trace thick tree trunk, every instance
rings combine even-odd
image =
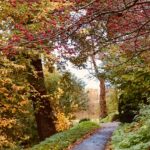
[[[52,107],[50,105],[49,98],[45,96],[47,93],[44,81],[44,76],[43,72],[41,59],[32,59],[32,65],[34,68],[37,74],[37,76],[33,76],[33,74],[31,73],[28,78],[30,83],[34,88],[37,92],[37,94],[32,96],[31,97],[35,111],[35,115],[36,119],[38,132],[40,140],[43,140],[48,137],[55,133],[56,133],[56,131],[54,121],[54,116],[52,111]]]
[[[106,101],[106,95],[105,84],[105,80],[102,78],[99,79],[100,85],[100,103],[99,101],[100,105],[100,118],[103,118],[107,116],[107,112]]]

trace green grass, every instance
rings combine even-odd
[[[83,136],[87,134],[93,130],[99,128],[99,124],[98,126],[96,123],[88,121],[84,121],[86,122],[82,122],[66,131],[59,133],[56,134],[47,139],[39,144],[34,146],[34,147],[30,149],[33,150],[63,150],[67,148],[67,147],[83,137]]]
[[[100,119],[100,123],[103,123],[112,122],[115,115],[119,115],[117,114],[119,113],[116,112],[108,114],[108,116],[104,117],[106,118]],[[116,120],[117,120],[117,119],[116,118]]]
[[[136,121],[130,124],[122,124],[114,133],[112,137],[112,144],[113,150],[150,150],[150,104],[149,106],[145,106],[145,107],[141,109],[140,114],[136,120]]]

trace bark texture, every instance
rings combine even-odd
[[[106,93],[105,84],[105,80],[102,78],[99,79],[100,83],[100,118],[105,118],[107,115],[106,99]]]
[[[95,57],[93,56],[91,57],[94,68],[95,73],[98,80],[99,80],[100,84],[99,87],[100,85],[100,95],[99,99],[100,111],[100,118],[105,118],[107,116],[107,112],[106,99],[106,94],[105,83],[105,79],[101,76],[99,71],[98,68],[97,63],[96,65]]]
[[[32,59],[31,63],[35,70],[37,74],[37,76],[33,76],[33,74],[32,72],[29,76],[29,81],[30,83],[34,88],[37,92],[36,95],[32,96],[31,97],[35,111],[35,117],[36,119],[38,132],[40,140],[43,140],[48,137],[55,133],[56,133],[56,131],[54,121],[54,117],[51,105],[50,104],[49,98],[45,96],[47,93],[44,81],[44,76],[43,72],[41,59]]]

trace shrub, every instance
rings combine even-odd
[[[115,113],[110,113],[109,115],[102,119],[100,119],[100,122],[103,123],[115,121],[118,121],[119,120],[119,116],[117,112],[113,112]]]
[[[90,132],[95,129],[100,128],[98,127],[100,126],[95,123],[89,121],[85,121],[73,127],[66,131],[58,133],[52,136],[39,144],[34,146],[34,147],[30,149],[33,150],[63,150],[65,149],[70,145],[75,142],[79,139],[83,137],[86,134]]]
[[[79,123],[86,121],[90,121],[90,119],[88,118],[84,118],[80,120]]]
[[[130,124],[124,124],[119,127],[114,133],[112,139],[112,145],[114,150],[148,150],[150,147],[150,112],[150,106],[144,106],[140,111],[140,113],[138,117],[137,116],[136,121]]]

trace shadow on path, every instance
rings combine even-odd
[[[80,144],[75,146],[72,150],[105,150],[105,147],[114,130],[118,127],[119,123],[117,122],[113,122],[111,123],[105,123],[101,124],[101,129],[98,130],[98,132],[86,139],[81,143]]]

